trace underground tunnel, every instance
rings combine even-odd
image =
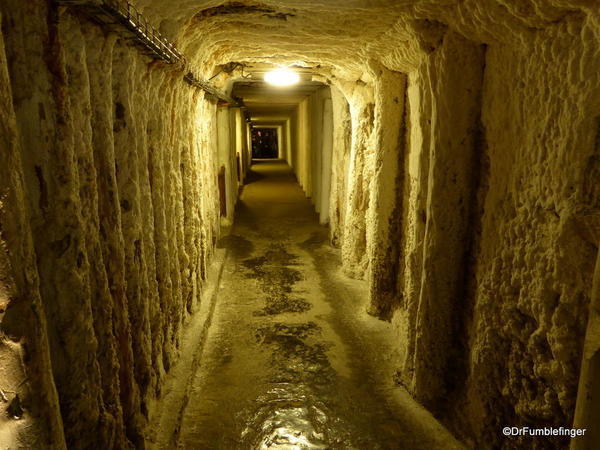
[[[1,0],[0,13],[0,449],[599,449],[600,439],[600,6],[596,0],[171,0]]]

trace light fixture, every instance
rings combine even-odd
[[[278,86],[288,86],[297,83],[300,79],[298,73],[288,69],[277,69],[266,73],[264,76],[264,79],[267,83]]]

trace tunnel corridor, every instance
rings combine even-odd
[[[1,0],[0,15],[0,450],[35,449],[393,449],[549,449],[596,450],[600,445],[600,9],[597,0],[171,0]]]
[[[393,354],[391,325],[368,316],[365,311],[366,291],[362,282],[353,282],[340,274],[338,257],[327,244],[327,229],[319,223],[313,208],[296,182],[288,165],[282,161],[261,161],[251,167],[252,181],[244,187],[233,230],[217,244],[227,250],[214,317],[197,372],[192,375],[191,388],[179,428],[172,430],[165,427],[157,433],[157,448],[265,449],[270,448],[396,448],[399,444],[414,449],[463,448],[460,444],[415,402],[405,397],[387,398],[394,389],[392,378],[382,383],[390,357],[383,349]]]

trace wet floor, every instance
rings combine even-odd
[[[189,449],[413,449],[460,448],[447,432],[407,398],[400,387],[394,386],[392,373],[384,368],[393,354],[393,331],[391,325],[364,314],[364,283],[347,279],[339,273],[338,253],[327,244],[327,228],[318,224],[317,216],[284,162],[268,161],[255,165],[243,192],[231,234],[218,244],[228,249],[213,319],[180,427],[179,447]]]

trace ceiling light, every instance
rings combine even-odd
[[[287,69],[278,69],[268,72],[264,75],[264,79],[267,83],[278,86],[286,86],[294,84],[298,82],[300,78],[297,72]]]

